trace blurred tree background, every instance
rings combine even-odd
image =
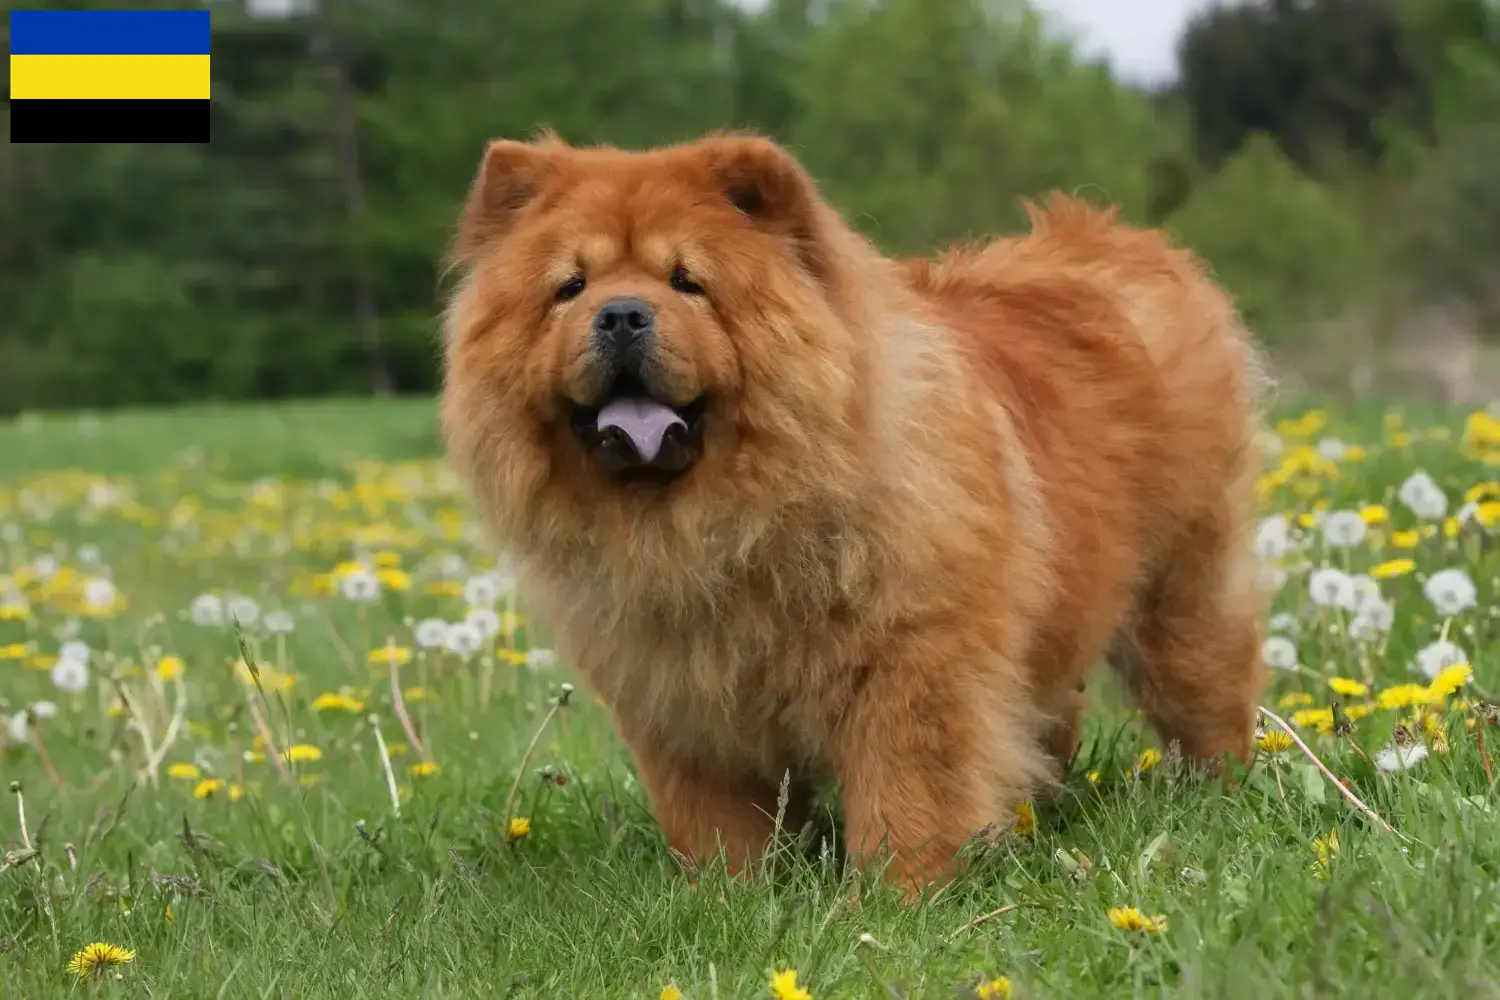
[[[486,140],[551,126],[573,143],[656,144],[723,127],[757,128],[793,145],[840,208],[889,252],[905,253],[1021,226],[1020,199],[1057,187],[1121,206],[1126,219],[1166,227],[1209,259],[1263,342],[1286,358],[1325,352],[1330,336],[1369,351],[1407,334],[1409,318],[1437,308],[1475,339],[1500,338],[1500,0],[1262,0],[1211,8],[1191,24],[1180,45],[1180,76],[1170,88],[1145,93],[1086,59],[1027,0],[769,0],[755,8],[728,0],[291,0],[213,1],[213,143],[205,146],[8,145],[0,153],[0,410],[434,389],[437,376],[438,258]],[[51,7],[150,7],[152,3],[52,3]]]

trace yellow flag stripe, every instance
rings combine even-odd
[[[85,99],[208,99],[210,95],[210,57],[206,55],[10,55],[10,86],[12,100]]]

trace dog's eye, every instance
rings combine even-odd
[[[574,299],[583,291],[586,285],[586,279],[581,275],[574,275],[557,288],[555,293],[554,300],[560,303]]]
[[[677,266],[672,273],[670,281],[671,287],[679,293],[689,295],[704,295],[704,288],[689,277],[685,269],[681,266]]]

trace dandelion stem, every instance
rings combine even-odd
[[[424,760],[430,759],[406,711],[399,678],[399,666],[393,638],[387,636],[386,649],[389,663],[390,683],[394,711],[413,750]]]
[[[371,713],[367,719],[373,731],[386,780],[388,791],[391,801],[394,815],[399,816],[400,808],[400,802],[399,793],[386,744],[380,727],[378,715]]]
[[[1281,727],[1299,748],[1315,765],[1343,797],[1387,832],[1410,844],[1411,840],[1398,831],[1383,819],[1344,785],[1318,757],[1289,724],[1273,712],[1263,706],[1258,706],[1258,710]]]
[[[967,931],[980,926],[995,918],[1019,909],[1037,905],[1032,903],[1022,902],[1014,902],[980,915],[958,928],[948,936],[950,941],[957,938]]]
[[[32,728],[31,736],[39,758],[54,788],[60,789],[66,787],[66,783],[53,764],[45,748],[40,725]]]
[[[542,720],[526,749],[517,767],[512,786],[508,794],[504,814],[503,829],[509,831],[515,800],[527,765],[546,728],[562,708],[566,707],[573,691],[573,685],[564,683],[561,687],[559,695],[554,699],[551,707]]]
[[[32,845],[29,838],[24,806],[24,796],[21,783],[17,780],[10,783],[10,789],[16,798],[19,818],[19,826],[23,849],[31,851]]]

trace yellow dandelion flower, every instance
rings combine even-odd
[[[1307,706],[1312,704],[1314,700],[1312,696],[1308,693],[1299,691],[1286,694],[1278,701],[1278,707],[1285,708],[1293,708]]]
[[[517,666],[525,665],[527,658],[527,654],[525,650],[509,648],[501,648],[496,651],[496,658],[501,661]]]
[[[797,985],[797,972],[793,970],[781,970],[773,973],[770,986],[773,997],[777,1000],[812,1000],[811,992]]]
[[[1336,830],[1332,830],[1326,837],[1314,837],[1313,848],[1315,853],[1314,872],[1320,875],[1325,875],[1333,860],[1339,853],[1339,843]]]
[[[1331,733],[1333,728],[1333,716],[1332,709],[1302,709],[1293,714],[1292,721],[1299,726],[1312,728],[1322,733]]]
[[[1086,775],[1086,780],[1093,785],[1097,785],[1100,781],[1102,776],[1100,771],[1098,769],[1089,771]]]
[[[388,550],[384,550],[375,554],[373,558],[374,564],[381,569],[399,567],[402,561],[402,557],[400,553]]]
[[[404,571],[394,568],[385,568],[377,571],[376,576],[382,586],[389,590],[402,592],[410,589],[411,583],[410,575]]]
[[[681,990],[673,984],[668,984],[661,989],[659,996],[659,1000],[683,1000],[683,994]]]
[[[1473,671],[1468,663],[1459,663],[1447,667],[1440,671],[1431,684],[1428,689],[1434,701],[1440,701],[1452,695],[1472,679]]]
[[[387,745],[387,758],[393,758],[405,755],[409,752],[409,746],[403,742],[394,742]]]
[[[352,713],[358,713],[364,710],[364,702],[345,694],[333,692],[325,692],[313,700],[312,707],[315,711],[344,711]]]
[[[399,665],[407,664],[411,659],[412,653],[409,648],[397,646],[387,646],[378,648],[370,651],[367,656],[367,662],[371,665],[388,665],[393,662]]]
[[[426,591],[429,595],[454,598],[461,596],[462,592],[462,583],[458,581],[437,581],[427,584]]]
[[[184,662],[181,658],[174,656],[165,656],[158,661],[154,669],[157,677],[164,681],[171,681],[181,676],[186,668]]]
[[[1367,457],[1367,451],[1363,446],[1351,445],[1346,448],[1343,457],[1343,461],[1347,463],[1354,463],[1363,462]]]
[[[1389,520],[1389,509],[1383,505],[1377,504],[1370,504],[1361,508],[1359,514],[1362,520],[1369,525],[1374,525],[1384,523]]]
[[[1415,549],[1420,543],[1421,535],[1416,529],[1391,532],[1390,543],[1393,547],[1403,549]]]
[[[1107,917],[1114,926],[1123,931],[1137,933],[1154,934],[1165,930],[1167,925],[1165,916],[1159,915],[1155,916],[1147,915],[1136,907],[1126,906],[1114,906],[1107,911]]]
[[[315,774],[303,774],[298,777],[299,784],[305,787],[311,787],[318,783],[321,779],[321,775]]]
[[[30,609],[27,604],[16,602],[0,602],[0,621],[26,621],[30,616]]]
[[[231,802],[236,801],[244,797],[245,792],[243,786],[236,784],[231,784],[228,789],[228,796]]]
[[[507,612],[500,615],[499,635],[506,638],[512,638],[525,624],[525,619],[520,615],[513,612]]]
[[[1327,679],[1327,686],[1337,694],[1344,697],[1357,697],[1367,693],[1368,689],[1367,685],[1349,678],[1335,676]]]
[[[315,762],[320,760],[323,754],[320,748],[309,744],[294,744],[285,751],[284,759],[292,763]]]
[[[66,970],[82,978],[92,974],[101,974],[106,969],[130,963],[135,959],[135,952],[113,944],[97,942],[88,945],[73,955]]]
[[[1427,685],[1407,683],[1388,688],[1376,694],[1376,704],[1381,709],[1397,709],[1432,703],[1434,695]]]
[[[531,822],[529,818],[523,817],[513,817],[509,822],[507,833],[510,838],[515,839],[520,839],[525,837],[529,834],[531,827]]]
[[[1257,744],[1262,751],[1272,755],[1279,755],[1292,747],[1294,742],[1290,736],[1282,730],[1278,729],[1269,731],[1257,739]]]
[[[195,780],[201,777],[201,771],[196,765],[186,762],[178,762],[169,765],[167,772],[170,777],[183,780]]]
[[[207,799],[225,787],[225,783],[222,779],[214,778],[201,779],[195,787],[193,793],[196,798]]]
[[[1500,499],[1500,482],[1494,481],[1488,481],[1475,484],[1464,493],[1464,502],[1473,503]]]
[[[427,688],[420,686],[413,686],[404,690],[403,696],[406,701],[416,702],[428,699],[432,696]]]
[[[1416,566],[1414,560],[1402,558],[1383,562],[1373,567],[1370,571],[1370,577],[1377,579],[1387,579],[1407,575],[1415,570]]]
[[[430,776],[439,773],[441,767],[436,762],[430,761],[420,761],[408,767],[409,773],[415,776],[422,777]]]
[[[1030,836],[1034,834],[1036,825],[1034,808],[1030,800],[1020,803],[1015,810],[1016,815],[1012,827],[1013,832],[1021,836]]]
[[[1135,774],[1141,774],[1159,764],[1162,759],[1161,752],[1153,747],[1149,747],[1141,752],[1135,764],[1134,770]]]
[[[20,659],[24,659],[30,654],[31,650],[29,645],[25,643],[13,643],[6,645],[0,645],[0,660]]]
[[[1009,977],[1000,977],[981,983],[976,989],[976,996],[981,1000],[1010,1000],[1013,995],[1013,987]]]
[[[1390,435],[1388,442],[1389,446],[1393,448],[1404,448],[1409,446],[1411,442],[1411,435],[1405,432],[1397,432]]]

